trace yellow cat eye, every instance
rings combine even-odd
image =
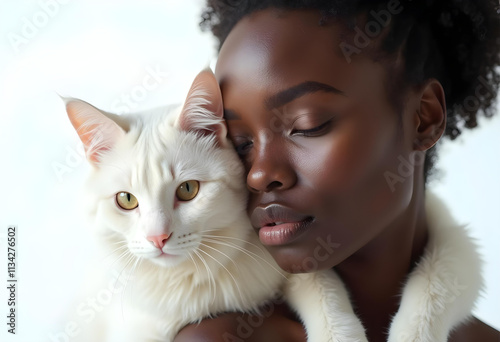
[[[138,201],[136,197],[132,194],[127,192],[120,192],[116,194],[116,201],[117,205],[123,209],[127,210],[131,210],[137,208],[138,206]]]
[[[184,182],[177,188],[176,193],[177,198],[182,201],[189,201],[196,197],[199,191],[199,187],[200,185],[198,181],[194,180],[190,180],[185,182]]]

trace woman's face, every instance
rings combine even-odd
[[[412,127],[404,113],[402,123],[398,123],[398,116],[388,99],[386,85],[389,79],[386,69],[362,53],[352,56],[351,64],[346,60],[339,46],[342,41],[342,25],[317,26],[320,16],[318,11],[280,11],[270,9],[247,16],[236,25],[222,47],[215,72],[221,88],[229,134],[246,167],[248,187],[250,191],[248,212],[261,240],[284,270],[295,273],[333,267],[357,252],[370,248],[370,242],[384,237],[382,233],[404,221],[405,211],[409,204],[414,183],[413,175],[400,174],[402,159],[407,160],[413,144],[405,138],[405,130]],[[396,185],[389,177],[390,173],[401,177]]]

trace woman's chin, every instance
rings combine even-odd
[[[293,274],[304,273],[310,273],[332,268],[339,264],[342,260],[340,260],[339,255],[333,255],[333,253],[329,254],[325,252],[317,253],[301,250],[299,248],[279,246],[279,247],[267,248],[280,268],[286,272]]]

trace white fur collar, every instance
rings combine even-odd
[[[464,226],[457,224],[450,214],[448,209],[441,200],[431,193],[427,192],[426,207],[430,232],[428,245],[420,263],[410,276],[408,281],[404,288],[400,308],[393,320],[390,331],[389,342],[420,341],[446,341],[449,331],[460,323],[469,318],[475,302],[483,286],[482,263],[476,245],[468,234]]]
[[[481,261],[476,245],[468,235],[464,227],[456,223],[450,215],[449,210],[434,194],[427,192],[426,205],[429,228],[429,240],[422,259],[410,275],[404,287],[400,307],[391,324],[388,338],[388,342],[445,342],[452,329],[470,317],[474,304],[482,288]],[[315,314],[302,312],[308,332],[308,341],[337,341],[341,342],[368,341],[361,323],[354,313],[346,290],[339,277],[329,271],[315,272],[314,286],[321,299],[323,314],[319,318],[317,306]],[[304,308],[306,304],[297,302],[295,306]],[[305,279],[308,275],[296,275]]]

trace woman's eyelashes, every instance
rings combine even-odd
[[[330,129],[334,119],[331,119],[315,127],[308,129],[301,129],[293,128],[290,132],[291,136],[316,137],[322,136],[327,133]],[[239,156],[244,156],[248,154],[251,150],[253,146],[253,142],[249,139],[240,137],[235,137],[231,140],[233,140],[236,151]]]
[[[250,141],[246,141],[246,142],[235,144],[235,148],[238,155],[241,156],[247,155],[253,145],[254,144]]]
[[[291,130],[293,131],[289,134],[297,136],[314,137],[320,136],[326,133],[330,128],[333,120],[331,119],[318,126],[308,129],[299,129],[295,128]]]

